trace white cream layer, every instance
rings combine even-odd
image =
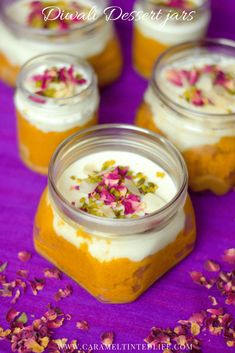
[[[188,119],[181,114],[174,111],[167,107],[157,96],[150,86],[147,90],[144,97],[145,102],[148,103],[152,112],[154,121],[156,125],[164,134],[170,140],[182,151],[192,148],[207,145],[213,145],[219,142],[222,137],[231,136],[235,136],[235,129],[233,123],[228,129],[223,129],[216,126],[216,117],[210,121],[206,118],[197,121],[193,121],[188,114]],[[199,112],[214,114],[226,114],[228,107],[235,112],[235,96],[226,94],[224,90],[217,94],[211,84],[202,80],[199,85],[202,90],[209,85],[208,89],[211,89],[211,99],[217,99],[217,104],[214,106],[209,105],[200,107],[194,106],[183,99],[179,98],[182,88],[174,85],[166,81],[165,74],[166,70],[173,68],[178,69],[192,69],[196,65],[197,69],[205,65],[218,64],[222,69],[235,71],[235,59],[226,57],[219,55],[208,56],[208,54],[192,57],[193,53],[189,59],[185,58],[180,61],[174,61],[174,63],[168,66],[160,73],[156,73],[156,79],[162,91],[175,102],[186,108]]]
[[[106,238],[99,233],[92,233],[92,240],[78,235],[79,226],[76,228],[63,221],[55,209],[53,209],[54,217],[53,226],[56,233],[78,248],[83,244],[87,244],[88,250],[90,254],[101,262],[122,258],[127,258],[133,261],[140,261],[150,255],[154,254],[175,240],[178,234],[183,230],[185,223],[185,212],[180,208],[175,218],[163,229],[159,231],[155,229],[144,233],[125,236],[114,236],[111,234]],[[158,193],[160,197],[165,203],[169,202],[176,193],[176,188],[172,179],[166,174],[165,178],[156,178],[156,172],[165,172],[162,168],[149,160],[133,153],[125,152],[110,151],[97,153],[86,157],[71,165],[62,175],[58,183],[58,187],[61,193],[70,201],[74,198],[74,190],[69,190],[72,182],[68,177],[72,175],[76,175],[80,178],[86,177],[87,173],[85,170],[89,169],[91,165],[95,165],[99,170],[103,162],[111,159],[122,165],[128,165],[134,172],[143,171],[149,178],[149,180],[156,182],[159,186]],[[86,231],[91,234],[88,228]],[[113,220],[115,223],[117,220]]]
[[[53,100],[51,103],[50,99],[47,99],[45,104],[35,102],[28,98],[29,97],[18,88],[15,95],[15,106],[16,108],[24,118],[38,129],[44,132],[59,132],[68,130],[78,126],[84,126],[94,115],[97,112],[99,104],[99,95],[98,88],[95,86],[91,92],[79,100],[75,97],[65,99],[63,104],[62,100]],[[24,86],[28,92],[35,92],[34,86],[32,84],[31,77],[37,74],[42,74],[48,67],[43,64],[34,71],[29,72],[28,77],[25,78]],[[83,85],[78,86],[77,93],[81,95],[85,93],[85,90],[91,81],[91,76],[86,73],[85,69],[78,67],[77,71],[88,81]],[[69,66],[66,64],[64,65],[56,65],[59,66]],[[76,72],[76,66],[75,67]]]
[[[146,37],[154,40],[168,46],[175,45],[183,42],[195,40],[203,38],[205,36],[210,19],[210,11],[204,11],[196,18],[195,14],[193,15],[195,19],[191,21],[182,21],[182,22],[170,20],[164,24],[164,20],[160,20],[152,19],[149,17],[141,18],[141,20],[135,22],[136,28],[140,31],[142,35]],[[140,4],[136,4],[134,8],[135,11],[144,11],[145,14],[147,10],[143,8]],[[202,4],[202,0],[197,0],[198,5]],[[169,11],[173,14],[175,11],[169,8]]]
[[[68,36],[68,41],[60,42],[52,39],[48,41],[36,41],[35,38],[31,40],[27,38],[20,37],[20,33],[14,33],[0,20],[0,49],[11,63],[12,65],[21,66],[32,57],[49,52],[68,53],[85,58],[89,58],[99,54],[104,50],[107,44],[112,38],[114,35],[114,29],[111,22],[104,21],[102,26],[100,26],[90,33],[85,35],[85,37],[73,36],[73,41]],[[29,3],[29,0],[20,0],[9,7],[9,12],[13,18],[25,18],[25,3]]]
[[[184,117],[165,106],[165,105],[156,95],[151,87],[149,87],[146,92],[144,98],[145,102],[149,105],[153,115],[153,120],[156,125],[169,140],[181,151],[185,151],[192,148],[200,147],[206,145],[213,145],[219,142],[222,137],[235,136],[235,131],[234,127],[229,129],[221,130],[223,129],[216,129],[215,123],[211,122],[202,121],[198,122],[194,122],[188,118]]]
[[[33,125],[38,129],[44,132],[60,132],[68,130],[78,126],[83,126],[91,120],[98,109],[99,101],[99,94],[97,89],[94,89],[93,93],[87,97],[83,100],[74,104],[56,105],[50,105],[50,107],[46,105],[37,103],[31,101],[18,91],[15,96],[15,105],[17,109],[21,114],[29,123]]]
[[[104,152],[92,154],[80,159],[71,165],[61,176],[58,183],[58,188],[65,198],[70,202],[74,201],[79,193],[75,190],[71,190],[71,187],[76,183],[71,178],[71,176],[75,176],[80,179],[86,179],[90,173],[94,171],[100,171],[103,165],[106,161],[115,160],[116,165],[127,166],[135,173],[141,172],[146,175],[149,181],[157,184],[158,188],[156,194],[163,202],[156,206],[157,208],[161,207],[171,200],[176,195],[176,188],[174,183],[170,176],[159,166],[153,162],[139,155],[129,152],[114,151],[110,152]],[[164,178],[156,177],[156,172],[165,173]]]
[[[171,64],[166,66],[161,72],[157,72],[155,79],[162,91],[176,103],[186,108],[199,112],[211,114],[226,114],[229,112],[235,112],[235,95],[229,94],[222,87],[213,84],[213,82],[210,76],[203,75],[196,83],[196,87],[204,92],[206,96],[213,102],[213,105],[209,104],[198,106],[194,105],[182,98],[181,98],[186,89],[190,88],[190,85],[185,83],[183,87],[177,86],[166,79],[167,73],[170,69],[177,70],[186,70],[201,69],[208,65],[218,65],[219,68],[226,73],[232,73],[235,79],[235,58],[231,57],[227,57],[217,54],[211,54],[209,57],[207,53],[198,53],[192,52],[192,54],[187,57],[180,60],[176,60]]]

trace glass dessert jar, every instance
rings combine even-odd
[[[96,124],[98,119],[98,114],[99,96],[96,76],[90,65],[85,61],[71,55],[59,54],[48,54],[34,58],[25,64],[22,69],[18,78],[15,99],[15,103],[18,127],[18,138],[20,155],[23,162],[30,168],[43,174],[46,174],[51,156],[60,142],[73,133],[83,128]]]
[[[1,0],[0,7],[1,18],[0,23],[0,78],[11,85],[15,85],[17,75],[22,65],[33,57],[50,52],[69,53],[87,59],[94,68],[97,74],[100,86],[110,83],[119,77],[122,69],[122,56],[118,38],[113,23],[105,20],[104,11],[109,2],[105,0],[68,0],[60,1],[54,0],[50,1],[46,0],[42,1],[26,0]]]
[[[136,19],[134,28],[133,47],[133,62],[136,69],[143,77],[150,78],[154,64],[159,55],[170,46],[182,43],[188,41],[201,39],[205,36],[211,16],[209,0],[136,0],[134,10],[138,13],[145,14]]]
[[[217,194],[223,194],[229,191],[235,184],[235,42],[223,40],[207,40],[188,43],[171,48],[160,57],[155,66],[154,73],[137,114],[136,122],[139,126],[147,128],[162,134],[171,140],[182,153],[186,161],[189,172],[189,184],[193,191],[210,190]]]
[[[158,135],[133,126],[108,124],[93,127],[75,134],[62,143],[53,156],[49,169],[48,186],[42,196],[35,219],[34,234],[35,250],[70,276],[101,302],[122,303],[134,301],[161,276],[191,252],[195,241],[195,222],[193,209],[187,193],[187,172],[183,159],[176,149],[166,140]]]

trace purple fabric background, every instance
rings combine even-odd
[[[53,296],[58,289],[69,283],[73,284],[74,294],[70,297],[60,302],[59,306],[66,312],[72,314],[72,320],[57,331],[56,337],[67,337],[71,339],[77,338],[80,343],[98,343],[101,332],[110,330],[115,332],[116,336],[115,343],[142,343],[153,325],[159,325],[163,327],[172,326],[180,319],[186,319],[194,312],[209,307],[208,298],[209,292],[193,283],[187,273],[192,270],[201,270],[205,260],[211,258],[219,260],[224,250],[235,245],[235,195],[234,191],[223,197],[217,197],[210,194],[192,195],[197,218],[198,238],[195,250],[190,256],[162,278],[138,300],[134,303],[126,305],[105,305],[98,302],[72,281],[64,275],[62,282],[54,280],[48,280],[44,290],[35,298],[29,289],[25,296],[20,298],[15,306],[18,310],[22,310],[39,317],[46,311],[46,307],[49,302],[53,302]],[[42,277],[42,270],[50,264],[34,252],[33,248],[32,233],[33,219],[40,196],[46,184],[46,178],[31,172],[22,165],[18,156],[16,138],[16,131],[13,101],[13,90],[0,83],[0,110],[1,114],[0,127],[0,156],[1,160],[0,185],[0,260],[10,262],[7,271],[9,279],[14,279],[16,270],[20,268],[30,269],[31,277]],[[125,59],[125,65],[122,77],[117,83],[103,90],[100,114],[100,122],[107,123],[115,122],[120,123],[132,123],[139,103],[146,87],[146,82],[139,77],[133,70],[131,66],[131,39],[132,23],[122,22],[117,23],[122,41]],[[213,37],[223,37],[235,39],[235,0],[212,0],[213,15],[209,35]],[[225,346],[222,337],[203,335],[203,353],[225,353],[234,351]],[[6,327],[5,316],[10,306],[10,298],[0,298],[0,325]],[[33,259],[28,263],[22,266],[17,258],[17,252],[26,249],[33,252]],[[76,321],[86,319],[90,325],[90,330],[85,332],[78,331],[75,326]],[[127,11],[131,9],[133,1],[122,0],[114,2]],[[8,343],[0,341],[0,353],[7,353],[11,351]],[[229,312],[234,313],[234,307],[227,307]]]

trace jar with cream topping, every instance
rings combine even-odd
[[[197,191],[210,190],[217,194],[224,194],[234,187],[235,183],[235,42],[224,40],[207,40],[183,44],[172,48],[165,52],[157,62],[148,88],[144,96],[143,102],[138,111],[136,121],[137,125],[144,127],[162,134],[172,141],[183,154],[189,170],[189,184],[192,190]]]
[[[0,25],[0,78],[11,85],[15,85],[17,75],[22,65],[33,57],[50,52],[68,53],[74,55],[87,59],[94,68],[97,74],[100,85],[105,85],[117,79],[120,75],[122,67],[122,56],[118,38],[113,23],[106,21],[104,14],[104,10],[108,4],[108,0],[65,0],[61,1],[57,0],[44,0],[40,1],[28,0],[1,0],[0,7],[1,16]]]
[[[134,11],[145,14],[135,21],[133,44],[133,62],[136,69],[143,77],[150,78],[154,64],[159,55],[170,46],[189,41],[198,40],[205,37],[210,19],[210,0],[136,0]]]
[[[187,193],[187,173],[184,160],[175,148],[168,141],[156,134],[133,126],[108,124],[93,127],[75,134],[62,143],[55,153],[50,164],[48,178],[48,186],[41,199],[35,219],[34,234],[35,248],[39,253],[66,273],[100,301],[112,303],[124,303],[133,301],[151,286],[155,281],[192,251],[195,241],[195,222],[193,209]]]
[[[49,162],[52,155],[56,148],[65,138],[79,130],[97,124],[98,116],[99,95],[96,76],[91,66],[84,60],[70,55],[62,54],[46,54],[32,59],[23,66],[17,81],[17,88],[15,96],[15,104],[18,127],[18,134],[19,150],[22,161],[31,169],[43,174],[47,173]]]

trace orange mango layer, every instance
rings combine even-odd
[[[189,197],[185,206],[186,221],[184,230],[178,234],[175,240],[163,249],[153,255],[149,256],[138,262],[134,262],[127,258],[120,258],[107,262],[102,262],[92,256],[88,250],[87,244],[83,245],[78,248],[57,234],[53,227],[53,211],[48,201],[47,188],[41,199],[35,219],[34,236],[35,247],[38,252],[60,269],[71,277],[95,297],[102,302],[118,303],[124,303],[133,301],[137,298],[160,277],[168,270],[175,265],[191,252],[193,248],[196,234],[194,212]],[[87,234],[82,230],[77,229],[78,236],[92,239],[92,235]]]
[[[100,86],[106,85],[116,80],[121,74],[123,61],[122,60],[122,55],[120,46],[118,38],[116,36],[111,40],[109,41],[103,52],[87,59],[94,68],[97,74]],[[21,68],[12,64],[11,63],[4,54],[3,52],[0,52],[0,79],[12,86],[15,86],[17,77]]]
[[[216,194],[221,195],[227,193],[235,184],[235,137],[223,137],[219,142],[214,145],[207,145],[200,147],[189,149],[182,152],[182,153],[187,165],[189,173],[189,185],[193,191],[200,191],[209,190]],[[164,135],[158,127],[153,119],[153,115],[148,104],[144,103],[139,108],[136,118],[136,124],[140,126]]]
[[[134,29],[133,46],[133,61],[135,69],[143,76],[149,79],[152,73],[155,62],[160,55],[168,48],[168,46],[154,40],[154,39],[147,37],[140,32],[136,25]]]
[[[113,39],[109,41],[105,49],[99,54],[95,56],[88,58],[89,63],[93,66],[97,74],[99,83],[100,86],[104,86],[113,82],[119,78],[121,74],[123,64],[122,53],[118,37],[116,35]]]
[[[16,84],[16,80],[20,70],[20,67],[15,65],[11,64],[5,55],[1,52],[0,53],[0,78],[1,80],[9,85],[14,87]]]
[[[19,148],[20,156],[23,162],[31,169],[38,172],[43,174],[47,174],[48,166],[52,155],[57,147],[63,140],[79,130],[96,124],[98,119],[96,114],[84,125],[73,128],[65,131],[59,132],[45,132],[40,130],[29,122],[17,111],[18,135]]]

